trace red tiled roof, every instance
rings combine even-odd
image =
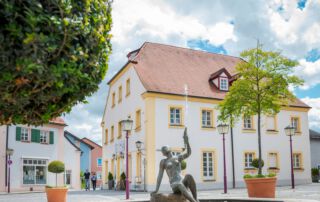
[[[52,119],[48,122],[55,124],[64,125],[66,125],[65,121],[60,117],[57,117]]]
[[[216,99],[221,100],[227,93],[209,85],[210,76],[224,68],[232,77],[236,77],[236,72],[235,67],[237,63],[245,61],[240,58],[231,56],[184,48],[161,44],[147,42],[142,45],[142,48],[132,51],[134,57],[131,57],[129,62],[133,62],[133,65],[142,83],[148,92],[154,92],[170,94],[183,95],[185,94],[184,87],[186,83],[188,86],[188,95],[190,96]],[[302,107],[309,107],[301,101],[297,99],[295,103],[292,103],[293,106]],[[127,55],[131,56],[131,52]],[[112,78],[109,83],[114,79]]]

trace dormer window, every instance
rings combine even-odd
[[[222,78],[221,76],[220,81],[220,90],[227,91],[228,91],[228,78]]]
[[[236,79],[232,76],[230,74],[225,68],[223,68],[219,70],[210,75],[209,80],[217,90],[224,91],[228,91],[229,89],[229,83],[230,85],[232,81]]]

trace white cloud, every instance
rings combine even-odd
[[[295,73],[297,75],[303,79],[304,79],[305,82],[304,85],[300,88],[306,90],[319,84],[320,84],[320,60],[318,60],[314,62],[309,62],[305,60],[307,59],[301,59],[300,61],[299,59],[300,66],[296,68]]]
[[[303,36],[304,41],[309,44],[315,44],[320,43],[320,23],[314,23],[310,28],[306,30]]]
[[[272,0],[268,1],[258,0],[250,0],[246,3],[232,0],[216,1],[204,0],[200,1],[188,0],[116,0],[113,4],[112,14],[113,22],[112,32],[113,36],[112,40],[113,50],[109,64],[109,68],[106,78],[102,83],[98,92],[88,99],[89,104],[74,107],[71,113],[65,117],[69,125],[68,129],[81,137],[85,136],[101,142],[101,134],[100,123],[108,90],[106,82],[126,63],[126,55],[129,51],[139,48],[145,41],[149,41],[169,44],[186,47],[188,40],[200,39],[209,41],[210,44],[217,46],[222,45],[227,50],[228,54],[237,56],[242,50],[255,47],[257,37],[266,49],[281,50],[284,55],[300,61],[301,67],[297,67],[296,74],[306,79],[305,89],[320,82],[316,75],[320,73],[319,65],[320,61],[314,63],[305,61],[305,57],[308,51],[320,47],[319,35],[320,5],[320,0],[308,0],[306,6],[302,11],[298,9],[296,0]],[[281,5],[283,9],[280,13],[278,10]]]
[[[309,127],[315,129],[319,131],[320,129],[320,98],[311,98],[307,97],[302,99],[301,100],[313,108],[309,111]]]

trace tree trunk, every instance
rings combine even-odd
[[[57,186],[57,172],[56,174],[56,188]]]
[[[259,112],[258,115],[258,145],[259,149],[258,147],[259,159],[259,165],[258,174],[261,175],[262,173],[262,159],[261,144],[261,112]]]

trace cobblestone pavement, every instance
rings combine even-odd
[[[277,198],[282,199],[289,202],[311,202],[320,201],[320,183],[316,184],[303,185],[297,186],[295,190],[290,189],[290,187],[277,187]],[[117,202],[125,200],[125,192],[111,191],[104,190],[98,191],[69,191],[67,201],[70,202]],[[0,196],[0,202],[46,202],[46,197],[45,193],[13,193],[9,195],[1,193]],[[229,189],[227,194],[222,194],[222,190],[202,191],[199,192],[199,199],[220,198],[247,198],[247,194],[245,189]],[[149,198],[149,193],[137,192],[131,192],[131,199],[137,201]]]

